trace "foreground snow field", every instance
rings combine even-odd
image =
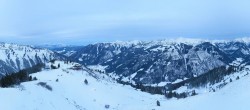
[[[250,79],[249,75],[231,83],[226,86],[220,90],[216,92],[212,93],[206,93],[184,99],[173,99],[167,100],[164,96],[158,95],[154,95],[142,92],[133,88],[129,86],[125,86],[116,83],[106,76],[104,75],[97,74],[98,79],[94,78],[93,76],[88,73],[84,71],[78,71],[66,69],[72,67],[72,63],[67,65],[60,62],[61,66],[60,69],[52,70],[45,70],[38,73],[32,74],[33,77],[37,77],[38,81],[25,82],[20,85],[13,88],[0,88],[0,110],[72,110],[103,110],[107,109],[114,110],[184,110],[246,110],[250,108],[249,101],[250,103]],[[50,90],[37,84],[40,82],[45,82],[47,86],[51,86],[52,90]],[[161,104],[160,108],[156,104],[157,99]],[[89,84],[83,83],[86,78]]]

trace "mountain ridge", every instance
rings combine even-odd
[[[58,54],[50,50],[46,49],[41,49],[37,48],[27,45],[20,45],[12,43],[2,43],[4,42],[0,43],[0,76],[5,76],[3,75],[14,73],[19,71],[23,69],[29,68],[35,65],[40,63],[44,63],[53,59],[58,58],[59,60],[60,56]]]
[[[114,78],[125,81],[136,83],[153,84],[165,82],[173,82],[180,79],[195,77],[207,72],[215,68],[228,65],[232,62],[238,58],[242,58],[245,60],[242,62],[249,62],[248,52],[249,53],[250,44],[242,41],[236,40],[232,41],[220,40],[221,41],[215,40],[209,42],[205,40],[193,40],[200,43],[189,43],[175,42],[164,40],[158,40],[154,41],[147,41],[149,42],[142,41],[120,42],[91,44],[86,46],[79,47],[67,50],[67,46],[64,53],[66,53],[71,60],[78,62],[87,66],[90,65],[101,65],[106,67],[104,71]],[[183,37],[181,40],[176,40],[185,42]],[[60,53],[60,49],[56,51]],[[188,41],[193,41],[192,39]]]

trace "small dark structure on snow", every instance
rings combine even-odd
[[[74,66],[69,69],[76,70],[82,70],[82,65],[78,64],[75,64]]]

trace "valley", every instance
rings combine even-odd
[[[163,110],[170,109],[181,110],[185,109],[192,110],[201,110],[199,109],[208,110],[214,109],[219,110],[221,109],[232,110],[236,109],[241,110],[245,110],[249,108],[248,101],[250,97],[249,90],[250,76],[248,75],[237,80],[229,84],[220,90],[215,92],[208,92],[195,96],[183,99],[175,99],[177,98],[168,99],[161,95],[154,95],[137,90],[129,86],[123,85],[117,83],[106,75],[95,73],[98,79],[94,78],[88,73],[85,71],[79,71],[68,69],[75,65],[74,63],[64,64],[64,62],[57,61],[55,64],[60,63],[60,68],[53,70],[44,70],[37,73],[31,74],[32,77],[36,77],[38,80],[29,82],[25,82],[11,88],[0,88],[0,102],[1,104],[0,109],[9,110],[25,109],[26,110],[59,110],[63,109],[72,110],[94,110],[92,109],[101,110],[109,109],[112,110],[136,110],[140,109],[145,110]],[[45,83],[52,89],[49,89],[37,84],[41,82]],[[160,106],[157,106],[157,100],[160,102]],[[84,83],[85,78],[88,82],[88,84]]]

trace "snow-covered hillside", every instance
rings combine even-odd
[[[33,74],[31,75],[39,80],[22,83],[21,85],[13,88],[0,88],[0,110],[16,110],[20,109],[27,110],[103,110],[107,109],[114,110],[202,110],[245,110],[249,109],[250,93],[249,95],[250,87],[249,85],[250,81],[250,76],[248,75],[232,82],[217,92],[210,92],[191,97],[184,99],[167,99],[161,95],[154,95],[136,90],[129,86],[118,84],[110,78],[104,74],[91,73],[91,74],[83,70],[75,70],[69,69],[76,64],[64,64],[64,62],[56,62],[55,65],[60,64],[60,68],[53,70],[44,70],[38,73]],[[156,100],[160,101],[161,106],[156,105]],[[86,85],[85,78],[88,82]]]
[[[49,50],[45,49],[40,49],[34,48],[30,46],[18,45],[16,44],[0,43],[0,77],[6,74],[16,72],[23,69],[31,67],[39,63],[45,62],[55,58],[56,57],[55,53]]]

